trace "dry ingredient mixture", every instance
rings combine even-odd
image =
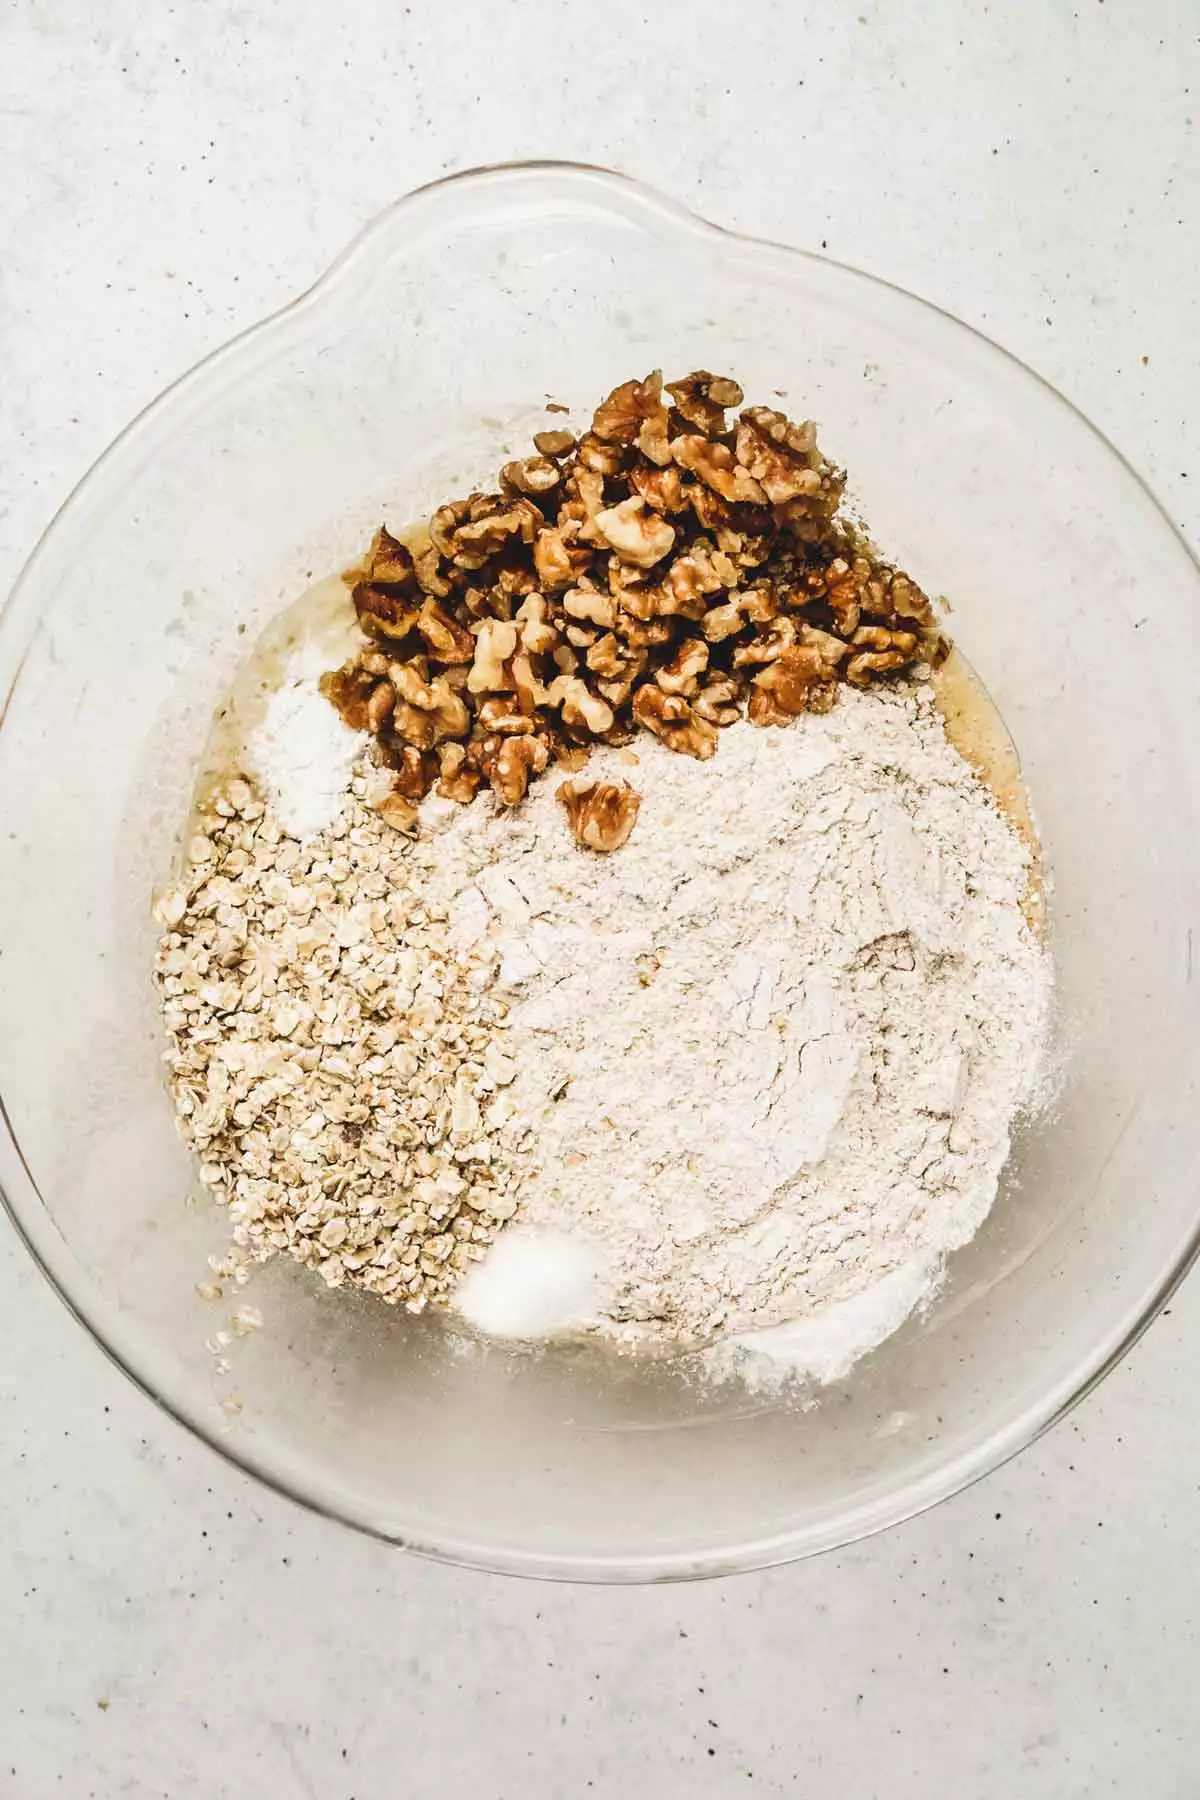
[[[736,384],[700,373],[663,391],[657,375],[614,391],[585,435],[540,434],[537,456],[504,468],[501,492],[440,509],[428,538],[380,535],[348,583],[363,636],[352,658],[323,679],[320,645],[300,642],[242,748],[239,773],[216,785],[178,881],[160,898],[159,976],[175,1105],[207,1186],[229,1207],[236,1260],[287,1251],[335,1285],[357,1284],[414,1310],[447,1303],[482,1331],[525,1338],[579,1330],[658,1349],[716,1342],[713,1369],[773,1360],[830,1380],[902,1320],[991,1207],[1014,1119],[1033,1097],[1043,1062],[1051,989],[1049,957],[1025,919],[1030,853],[981,780],[949,743],[925,673],[945,650],[926,596],[835,517],[843,477],[820,457],[813,431],[753,407],[727,432]],[[567,778],[537,781],[554,760]]]

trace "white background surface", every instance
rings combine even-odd
[[[1061,1428],[980,1487],[887,1537],[791,1570],[687,1589],[610,1592],[517,1584],[417,1563],[303,1515],[230,1472],[137,1396],[85,1340],[6,1230],[0,1236],[0,1795],[18,1800],[169,1796],[169,1800],[391,1800],[391,1796],[800,1796],[844,1800],[1059,1800],[1130,1793],[1168,1800],[1200,1792],[1194,1531],[1200,1482],[1200,1279],[1189,1284],[1120,1371]],[[598,160],[642,176],[722,222],[829,252],[903,284],[980,326],[1062,387],[1149,477],[1195,542],[1200,533],[1196,327],[1200,14],[1187,0],[863,0],[517,3],[181,0],[0,0],[0,590],[67,490],[133,412],[202,354],[307,286],[369,215],[402,190],[460,165],[532,155]]]

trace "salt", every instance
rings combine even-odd
[[[568,1234],[534,1229],[517,1224],[500,1234],[483,1261],[474,1264],[455,1291],[454,1302],[458,1314],[477,1329],[493,1337],[509,1339],[545,1339],[590,1326],[603,1304],[606,1287],[603,1264],[594,1246]]]

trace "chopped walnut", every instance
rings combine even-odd
[[[416,567],[413,555],[408,547],[390,533],[385,526],[380,526],[369,548],[360,573],[366,583],[405,589],[412,594],[416,585]]]
[[[804,622],[800,629],[800,640],[803,645],[816,651],[828,669],[835,670],[849,652],[849,646],[839,637]]]
[[[629,479],[634,491],[640,495],[649,507],[663,514],[681,512],[688,505],[680,471],[673,466],[648,468],[639,466],[630,471]]]
[[[911,664],[912,656],[899,649],[892,649],[878,652],[864,652],[851,656],[846,665],[846,680],[856,686],[868,686],[873,676],[897,672]]]
[[[396,689],[385,676],[370,693],[365,706],[365,726],[373,733],[378,734],[382,732],[392,717],[397,699]]]
[[[511,461],[503,466],[500,472],[502,485],[527,495],[545,495],[560,484],[562,477],[558,464],[541,455],[533,457]]]
[[[584,620],[609,630],[615,624],[617,615],[617,603],[612,595],[581,587],[568,591],[563,597],[564,611],[573,619]]]
[[[467,684],[471,693],[479,694],[511,686],[511,676],[504,666],[516,650],[518,639],[518,627],[511,621],[495,619],[484,619],[475,638],[474,657]]]
[[[796,642],[797,628],[795,621],[788,616],[774,620],[770,628],[740,645],[734,650],[732,660],[735,668],[766,664],[777,660],[783,652]]]
[[[352,598],[359,624],[367,634],[375,637],[400,641],[407,637],[416,624],[421,608],[420,598],[415,600],[405,594],[366,582],[359,582],[352,588]]]
[[[644,728],[684,755],[711,756],[721,728],[742,716],[770,725],[834,705],[841,681],[856,685],[923,670],[946,654],[931,602],[911,578],[883,560],[860,532],[835,518],[845,479],[820,453],[814,427],[762,406],[743,407],[741,387],[729,378],[698,370],[664,387],[659,372],[618,385],[597,409],[589,432],[537,432],[531,452],[503,465],[495,492],[478,491],[438,508],[427,525],[396,537],[381,526],[359,566],[345,575],[365,637],[359,656],[322,680],[322,689],[350,726],[374,734],[381,800],[416,804],[435,781],[441,794],[465,803],[485,783],[512,806],[551,759],[577,768],[594,740],[619,745]]]
[[[557,798],[564,807],[576,841],[582,847],[599,852],[612,852],[624,845],[634,828],[641,802],[641,796],[629,784],[602,782],[579,783],[568,779],[557,788]]]
[[[743,390],[736,381],[699,370],[679,381],[666,384],[678,412],[687,423],[706,437],[721,437],[726,429],[725,412],[727,408],[740,405],[744,398]]]
[[[552,652],[559,640],[559,633],[548,617],[548,603],[544,595],[535,591],[524,599],[515,616],[515,623],[522,648],[531,656],[539,656]]]
[[[531,736],[516,736],[495,740],[496,748],[485,753],[483,767],[499,800],[507,806],[515,806],[524,798],[531,776],[544,770],[549,760],[547,745],[541,739]]]
[[[796,427],[781,413],[765,407],[749,407],[741,414],[736,433],[736,459],[761,486],[771,503],[780,503],[799,497],[810,497],[821,491],[820,459],[816,452],[815,428],[810,421]]]
[[[685,638],[672,656],[656,670],[655,680],[665,693],[693,696],[699,687],[699,677],[709,663],[709,648],[701,638]]]
[[[907,658],[915,653],[918,641],[916,635],[903,629],[894,631],[882,626],[860,626],[854,633],[850,643],[855,647],[878,651],[895,650],[900,652]]]
[[[320,677],[320,691],[334,706],[347,726],[356,730],[368,729],[368,704],[376,686],[376,677],[352,661]]]
[[[560,709],[563,723],[569,728],[586,730],[594,736],[601,736],[610,729],[614,721],[613,709],[605,702],[592,694],[583,680],[578,677],[564,674],[557,677],[548,690],[550,704]]]
[[[753,678],[754,690],[767,693],[777,708],[791,718],[807,710],[820,710],[811,705],[814,690],[833,689],[835,677],[817,647],[790,646],[784,649]]]
[[[569,542],[565,531],[547,528],[539,533],[534,545],[534,559],[537,576],[544,588],[553,590],[571,586],[587,569],[591,560],[591,551],[585,546],[576,546]]]
[[[687,435],[671,440],[671,453],[678,466],[697,476],[700,481],[724,500],[734,503],[762,504],[767,497],[763,487],[737,462],[728,447],[699,435]],[[821,485],[817,477],[817,489]]]
[[[641,496],[635,495],[597,514],[597,524],[605,539],[620,558],[641,568],[650,568],[668,554],[675,542],[675,529],[659,515],[649,510]]]
[[[693,707],[698,716],[712,724],[723,727],[735,722],[741,716],[741,695],[737,682],[727,677],[719,677],[706,685],[693,699]]]
[[[515,708],[508,697],[496,695],[485,700],[480,706],[476,715],[478,728],[487,734],[512,735],[523,735],[531,733],[534,728],[533,716]]]
[[[468,629],[457,622],[435,599],[427,597],[416,620],[416,630],[425,640],[431,655],[444,663],[470,663],[475,655],[475,639]]]
[[[441,558],[430,540],[413,553],[417,580],[423,592],[435,599],[445,599],[453,592],[453,583],[445,577],[441,569]]]
[[[532,716],[538,707],[545,705],[548,699],[547,690],[535,671],[533,661],[528,653],[522,650],[516,653],[511,660],[512,679],[518,707],[524,712]]]
[[[410,801],[418,801],[428,794],[437,778],[440,764],[435,752],[418,750],[414,745],[405,744],[400,746],[391,762],[394,773],[394,791]]]
[[[892,571],[889,584],[889,597],[894,614],[898,617],[914,621],[926,629],[933,629],[935,622],[934,608],[927,595],[907,576],[899,571]]]
[[[483,777],[479,769],[468,764],[466,751],[460,743],[452,742],[443,745],[439,750],[440,770],[437,791],[443,797],[461,803],[468,803],[475,797]]]
[[[866,578],[866,559],[858,559],[862,567],[862,575],[843,557],[837,556],[830,564],[826,574],[828,584],[825,596],[832,613],[836,629],[843,637],[850,638],[858,627],[862,611],[860,594]]]
[[[784,727],[792,724],[792,715],[782,709],[774,696],[768,691],[759,687],[752,687],[747,700],[746,716],[751,723],[759,727],[777,726]]]
[[[668,573],[665,584],[672,603],[669,609],[694,619],[703,619],[709,609],[705,597],[724,591],[737,577],[735,570],[717,567],[717,559],[722,553],[712,554],[704,540],[697,540],[685,553],[674,560]]]
[[[721,643],[736,635],[743,629],[745,622],[742,611],[744,596],[735,593],[724,603],[713,607],[705,613],[701,622],[704,635],[710,643]]]
[[[593,432],[585,434],[579,441],[578,452],[580,464],[589,471],[604,477],[616,476],[622,468],[625,458],[623,449],[619,444],[608,443]]]
[[[566,483],[568,498],[560,510],[559,519],[560,526],[573,521],[577,527],[577,539],[578,543],[604,547],[605,540],[598,524],[598,516],[604,505],[604,477],[587,468],[577,468]]]
[[[447,503],[435,510],[430,521],[429,530],[432,544],[439,554],[448,560],[452,560],[457,551],[456,534],[458,527],[469,518],[470,504],[466,499]]]
[[[592,430],[596,437],[609,442],[632,445],[637,440],[644,425],[662,415],[665,427],[666,409],[662,399],[662,371],[655,371],[644,380],[629,380],[616,387],[596,410],[592,422]]]
[[[645,621],[627,611],[622,611],[618,618],[616,629],[628,646],[649,651],[673,642],[673,628],[667,620],[652,616]]]
[[[717,730],[696,713],[683,696],[665,694],[655,685],[648,683],[636,689],[633,698],[633,710],[635,721],[654,733],[671,750],[705,761],[715,753],[717,742]]]
[[[419,823],[419,810],[413,800],[404,796],[395,790],[382,798],[374,808],[382,820],[394,829],[410,835],[415,834]]]
[[[469,730],[470,717],[466,704],[443,677],[427,684],[405,682],[411,693],[398,700],[393,710],[390,730],[395,737],[422,750],[432,749],[444,739],[462,736]]]
[[[550,457],[564,457],[576,447],[576,437],[568,430],[551,430],[534,434],[533,441],[536,449],[541,456]]]

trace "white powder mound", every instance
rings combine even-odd
[[[511,1339],[540,1339],[586,1328],[597,1317],[607,1296],[602,1261],[595,1246],[584,1239],[557,1232],[543,1231],[518,1223],[503,1231],[483,1261],[473,1265],[454,1292],[457,1313],[477,1329],[495,1337]]]
[[[825,1385],[843,1379],[857,1361],[895,1332],[915,1309],[935,1295],[941,1270],[940,1258],[918,1255],[851,1298],[829,1304],[813,1315],[792,1322],[723,1340],[706,1353],[706,1370],[716,1378],[736,1377],[755,1390],[771,1390],[794,1376]]]
[[[320,676],[333,665],[327,641],[314,636],[296,647],[285,664],[279,683],[265,697],[265,711],[247,738],[242,756],[248,772],[255,777],[281,828],[304,842],[336,822],[347,808],[352,769],[368,741],[366,734],[349,729],[319,689]]]
[[[452,812],[436,806],[430,897],[449,907],[452,931],[489,949],[509,999],[515,1079],[490,1102],[489,1120],[529,1171],[521,1191],[524,1224],[577,1239],[611,1271],[611,1286],[590,1327],[622,1338],[699,1343],[821,1317],[967,1241],[988,1213],[1008,1151],[1010,1123],[1032,1094],[1042,1065],[1051,991],[1050,961],[1021,916],[1028,854],[984,787],[950,744],[928,692],[843,690],[834,710],[779,731],[732,725],[711,762],[698,763],[639,738],[636,767],[617,750],[594,755],[587,775],[634,781],[644,800],[630,843],[608,858],[575,847],[548,777],[513,814],[484,801]],[[867,1302],[836,1325],[838,1349],[800,1337],[800,1362],[827,1371],[878,1337],[878,1308]],[[893,1323],[901,1281],[881,1294]]]

